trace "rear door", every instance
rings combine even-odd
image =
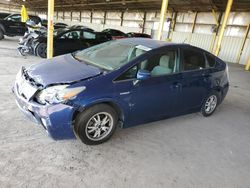
[[[21,22],[21,15],[17,14],[14,14],[12,15],[7,18],[7,23],[6,21],[7,27],[6,32],[10,35],[24,35],[25,31],[26,31],[25,24],[26,23]]]
[[[181,78],[180,82],[182,86],[180,99],[176,105],[178,106],[179,112],[180,113],[182,113],[190,111],[199,109],[204,99],[207,95],[211,86],[210,73],[210,69],[207,68],[207,63],[204,52],[195,48],[189,47],[183,47],[181,51],[181,55],[182,59],[180,68],[181,74]]]

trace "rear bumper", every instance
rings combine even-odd
[[[40,105],[34,102],[25,100],[23,97],[19,96],[16,90],[15,85],[12,89],[16,99],[16,103],[19,108],[26,117],[30,120],[38,124],[43,126],[44,130],[45,129],[49,136],[56,140],[64,139],[68,139],[75,138],[72,125],[73,115],[75,111],[74,107],[65,104],[45,105]]]
[[[221,97],[221,103],[223,101],[227,94],[229,89],[229,83],[228,83],[222,88]]]

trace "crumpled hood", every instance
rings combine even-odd
[[[63,83],[69,83],[85,79],[96,76],[100,74],[101,74],[101,69],[98,68],[90,65],[85,64],[84,62],[80,62],[73,58],[71,54],[66,54],[68,55],[59,56],[48,60],[44,60],[44,61],[38,64],[35,64],[31,66],[27,69],[27,74],[38,83],[43,85],[45,87],[48,85],[52,84]]]

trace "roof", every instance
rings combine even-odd
[[[126,38],[122,39],[118,39],[117,41],[121,42],[122,43],[129,43],[131,44],[144,46],[152,49],[158,48],[164,46],[172,45],[176,45],[176,43],[172,43],[163,41],[150,39],[146,38]]]
[[[120,10],[124,11],[131,10],[144,10],[146,11],[151,10],[155,10],[160,11],[161,7],[162,0],[59,0],[55,0],[55,10],[68,11],[79,10],[77,11],[84,10],[111,10],[115,11]],[[168,9],[172,11],[210,11],[213,9],[216,11],[224,11],[228,0],[169,0]],[[24,2],[20,3],[20,0],[16,0],[2,1],[0,0],[0,5],[6,5],[20,7],[23,3],[31,10],[47,10],[48,0],[28,0]],[[235,0],[232,7],[232,11],[250,11],[250,0]]]

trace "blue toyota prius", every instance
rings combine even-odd
[[[186,44],[175,44],[143,38],[131,38],[106,42],[78,52],[57,57],[32,66],[28,68],[22,68],[17,75],[13,90],[16,97],[16,102],[22,112],[32,120],[42,125],[49,135],[54,139],[79,138],[83,143],[93,145],[105,142],[112,136],[117,126],[125,128],[140,124],[189,113],[200,111],[203,116],[210,116],[226,96],[229,86],[227,65],[223,61],[206,51]]]

